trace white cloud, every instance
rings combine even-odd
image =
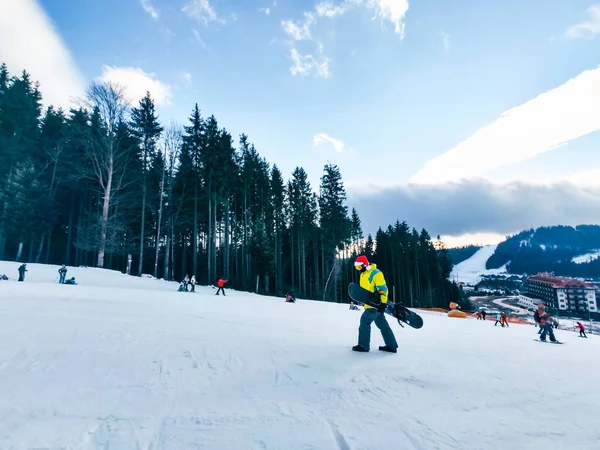
[[[286,20],[281,23],[285,33],[287,34],[295,40],[312,40],[311,31],[311,26],[315,24],[316,20],[314,14],[305,11],[304,16],[305,17],[304,21],[296,23],[290,20]]]
[[[188,72],[184,71],[182,74],[182,76],[186,83],[189,85],[192,83],[192,75]]]
[[[317,133],[313,138],[313,146],[318,146],[326,144],[331,144],[335,151],[339,153],[343,151],[344,147],[344,143],[337,139],[331,137],[325,133]]]
[[[171,104],[172,90],[170,86],[156,79],[155,75],[144,72],[141,68],[104,66],[102,74],[99,78],[102,81],[116,83],[124,88],[127,99],[134,107],[149,91],[157,106],[163,106]]]
[[[494,245],[506,240],[506,235],[494,233],[466,233],[458,236],[446,235],[441,235],[440,238],[447,248],[462,247],[468,245]]]
[[[540,184],[515,181],[507,183],[494,183],[484,179],[478,179],[432,185],[426,184],[407,184],[391,187],[362,180],[358,183],[346,184],[349,206],[356,208],[362,219],[364,232],[375,232],[380,225],[405,220],[417,229],[425,228],[433,235],[461,236],[465,234],[488,233],[504,235],[535,227],[551,225],[574,225],[589,223],[597,223],[600,216],[600,186],[579,186],[564,181]]]
[[[294,75],[306,76],[313,74],[318,77],[328,78],[330,74],[329,71],[329,59],[321,54],[316,57],[310,54],[302,55],[293,47],[291,50],[291,56],[293,63],[292,67],[290,68],[290,72]]]
[[[423,168],[410,180],[416,183],[437,183],[481,176],[489,170],[510,165],[528,159],[566,144],[571,141],[600,129],[600,67],[582,73],[558,87],[548,91],[525,103],[503,113],[498,119],[478,130],[474,134],[445,153],[427,162]]]
[[[565,34],[567,38],[575,39],[576,38],[582,38],[593,39],[595,36],[600,34],[600,4],[596,5],[593,5],[588,8],[587,12],[590,17],[590,19],[574,25],[567,29]]]
[[[383,19],[391,21],[394,24],[396,33],[399,34],[401,39],[404,39],[405,29],[405,17],[409,7],[409,0],[367,0],[367,7],[375,11],[376,15]]]
[[[320,2],[316,7],[316,11],[319,17],[325,17],[331,17],[330,18],[338,16],[343,15],[347,10],[344,4],[340,5],[335,5],[330,1]]]
[[[443,31],[440,31],[440,35],[442,42],[443,47],[446,53],[447,52],[450,50],[450,38],[449,34]]]
[[[264,8],[260,8],[259,10],[260,12],[264,12],[266,16],[270,14],[270,8],[268,7]]]
[[[53,104],[57,107],[69,108],[72,98],[82,98],[85,92],[85,83],[64,42],[38,2],[34,0],[0,0],[0,62],[5,62],[11,74],[17,74],[26,69],[31,75],[33,80],[40,82],[40,87],[45,105]]]
[[[142,7],[146,13],[150,15],[152,19],[157,20],[159,18],[159,14],[155,7],[152,5],[151,0],[139,0]]]
[[[582,187],[600,187],[600,168],[594,168],[596,169],[591,169],[577,173],[564,177],[564,181],[566,181]]]
[[[191,18],[204,23],[206,26],[209,22],[218,21],[223,22],[223,20],[219,20],[216,11],[212,5],[210,4],[210,0],[189,0],[187,4],[181,10]]]
[[[202,38],[198,30],[196,29],[192,29],[192,33],[197,43],[199,43],[202,47],[202,48],[206,50],[210,50],[209,46],[206,43]]]

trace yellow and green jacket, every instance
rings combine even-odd
[[[370,269],[361,273],[360,278],[360,286],[368,291],[379,294],[382,303],[387,303],[388,297],[388,290],[383,273],[377,268],[376,264],[371,264]],[[368,305],[364,305],[365,310],[372,307]]]

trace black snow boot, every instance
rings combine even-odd
[[[352,350],[356,352],[368,352],[370,351],[366,349],[359,345],[357,345],[352,347]]]
[[[390,347],[386,346],[380,346],[379,349],[380,351],[392,353],[397,353],[397,349],[395,348]]]

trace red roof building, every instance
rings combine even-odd
[[[527,281],[527,295],[541,300],[549,306],[562,311],[567,311],[576,313],[591,312],[595,313],[599,311],[596,299],[596,293],[599,289],[597,285],[579,279],[563,277],[558,277],[548,273],[540,273],[529,277]]]

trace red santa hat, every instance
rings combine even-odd
[[[362,255],[360,256],[358,256],[355,262],[355,266],[358,267],[366,267],[368,270],[368,268],[370,265],[370,264],[366,256]]]

